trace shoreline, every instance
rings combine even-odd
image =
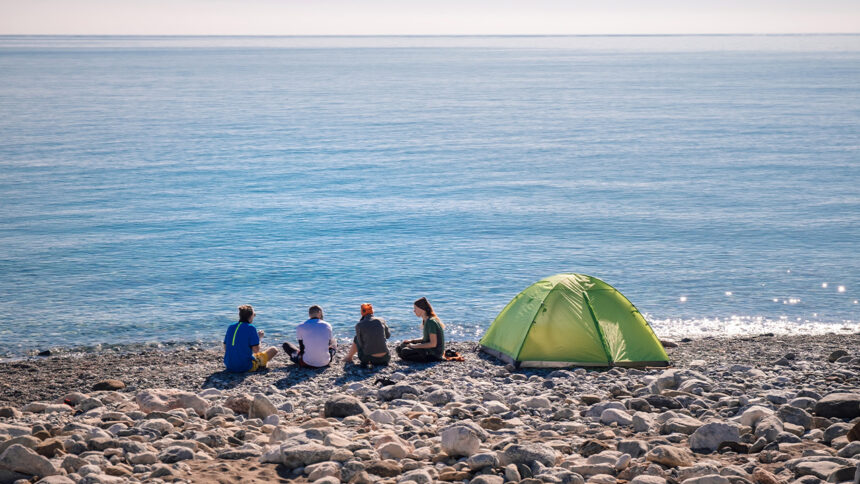
[[[221,347],[219,339],[199,340],[185,340],[147,341],[86,345],[75,344],[67,346],[55,345],[41,348],[37,347],[0,357],[0,364],[18,361],[37,360],[49,357],[70,357],[111,353],[118,353],[123,354],[147,351],[169,351],[182,347],[203,349]],[[690,332],[683,337],[673,332],[660,337],[661,340],[676,341],[682,339],[700,340],[705,339],[738,339],[763,336],[780,337],[817,337],[830,335],[847,336],[854,334],[860,334],[860,325],[854,326],[844,325],[842,326],[812,331],[774,331],[760,328],[759,332],[741,335],[736,333],[722,334],[716,334],[697,332]],[[449,343],[478,343],[474,340],[450,338]],[[342,343],[352,339],[340,334],[337,339]],[[828,323],[836,326],[838,323]]]

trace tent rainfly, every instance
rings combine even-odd
[[[504,361],[523,367],[616,366],[630,367],[651,366],[669,366],[669,358],[662,345],[650,326],[633,304],[618,291],[599,279],[584,274],[558,274],[536,282],[517,295],[498,315],[480,341],[482,350]]]

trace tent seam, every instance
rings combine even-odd
[[[523,338],[523,339],[518,348],[514,360],[518,362],[520,359],[519,357],[532,329],[536,322],[536,319],[540,313],[541,309],[545,307],[546,295],[540,305],[536,311]],[[555,288],[554,286],[547,294],[547,297]]]
[[[614,361],[608,347],[603,333],[598,320],[597,319],[590,301],[587,291],[583,290],[582,292],[584,300],[589,309],[589,313],[594,323],[595,328],[601,341],[601,344],[603,348],[607,358],[608,364],[610,367],[614,366]]]

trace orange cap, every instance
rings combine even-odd
[[[371,314],[373,314],[373,308],[371,304],[369,303],[365,303],[361,305],[361,315],[364,316]]]

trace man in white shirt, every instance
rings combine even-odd
[[[309,308],[309,319],[297,327],[297,339],[299,344],[298,348],[288,342],[283,343],[284,350],[295,364],[306,367],[319,368],[328,366],[335,354],[337,345],[330,324],[323,320],[323,311],[320,306],[314,305]]]

